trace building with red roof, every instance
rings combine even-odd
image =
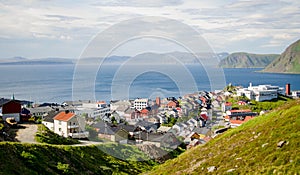
[[[244,118],[240,119],[242,118],[232,119],[229,120],[230,124],[231,127],[235,127],[239,126],[244,123],[254,118],[253,116],[247,116],[243,119]]]
[[[177,101],[169,101],[167,105],[168,108],[176,109],[175,108],[179,107],[179,102]]]
[[[82,117],[78,116],[74,113],[68,111],[64,111],[59,113],[53,118],[54,120],[54,132],[60,135],[65,137],[80,138],[84,138],[88,137],[89,133],[85,131],[85,124],[86,126],[85,119]]]
[[[150,109],[151,110],[148,106],[147,108],[143,108],[140,112],[140,116],[143,117],[148,117],[150,113]]]

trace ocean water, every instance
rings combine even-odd
[[[182,70],[179,66],[165,65],[159,69],[158,66],[150,67],[136,66],[132,65],[125,68],[121,72],[120,66],[108,65],[99,68],[94,66],[81,66],[80,70],[73,65],[0,65],[0,97],[10,98],[14,94],[17,99],[34,101],[35,103],[50,102],[55,102],[60,103],[67,100],[78,99],[92,99],[110,101],[111,99],[142,98],[154,98],[157,96],[163,97],[174,96],[180,96],[187,93],[191,93],[197,90],[204,90],[208,91],[213,90],[212,85],[212,77],[223,76],[225,81],[219,84],[220,88],[229,83],[236,85],[248,86],[251,81],[253,85],[264,84],[270,84],[284,87],[286,83],[291,83],[291,90],[300,90],[300,74],[282,74],[264,73],[256,72],[261,69],[223,69],[224,75],[219,73],[216,75],[207,72],[203,67],[194,65],[186,66]]]

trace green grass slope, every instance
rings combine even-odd
[[[300,100],[289,102],[273,111],[265,115],[261,116],[249,121],[238,128],[232,129],[203,146],[199,146],[187,151],[178,157],[154,168],[151,172],[145,173],[154,175],[163,174],[208,174],[208,168],[214,166],[214,170],[211,174],[299,174],[300,170],[300,112]],[[276,145],[281,141],[286,141],[286,143],[280,148]]]
[[[286,73],[295,73],[299,74],[300,72],[300,40],[299,40],[295,42],[288,47],[286,49],[279,57],[268,65],[263,71],[263,72],[267,72]]]
[[[39,124],[38,126],[38,130],[35,137],[35,140],[40,143],[44,143],[60,145],[66,145],[79,144],[80,142],[78,140],[70,138],[66,138],[59,135],[51,131],[45,126],[43,124]]]
[[[228,56],[224,59],[220,61],[219,66],[219,67],[228,68],[261,68],[266,66],[269,64],[279,56],[280,55],[274,54],[255,54],[240,52],[236,52],[238,53],[233,53]]]
[[[134,153],[139,152],[137,148],[131,146],[111,144],[103,145],[102,144],[100,149],[95,146],[57,146],[46,144],[23,144],[12,142],[0,142],[0,157],[1,161],[0,166],[0,174],[6,175],[11,174],[20,174],[24,175],[43,174],[51,175],[52,174],[137,174],[150,169],[154,163],[153,161],[135,161],[144,157],[133,157],[128,161],[121,160],[113,157],[100,150],[108,149],[120,151],[120,152],[125,151],[123,154],[128,157]],[[141,151],[140,155],[144,155]]]

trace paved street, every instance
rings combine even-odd
[[[16,139],[19,141],[23,143],[38,143],[35,140],[35,135],[37,131],[37,125],[35,124],[19,124],[19,128],[16,134],[16,136],[17,134]]]

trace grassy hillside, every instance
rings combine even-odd
[[[41,174],[48,174],[46,175],[55,174],[137,174],[150,169],[154,162],[152,161],[146,161],[142,162],[135,160],[143,159],[144,154],[135,147],[113,144],[101,145],[100,149],[95,146],[56,146],[45,144],[23,144],[12,142],[0,142],[0,174],[22,174],[26,175]],[[131,153],[136,157],[131,157],[130,161],[120,160],[100,151],[104,149],[110,149],[113,151],[123,152],[124,156],[130,157]],[[139,157],[132,153],[136,153],[139,152],[141,156]]]
[[[66,138],[59,135],[51,131],[46,127],[42,124],[39,124],[38,126],[38,130],[36,134],[35,139],[37,142],[44,143],[52,144],[63,145],[68,145],[81,143],[78,140],[70,138]]]
[[[289,102],[277,109],[265,115],[261,116],[249,121],[236,129],[232,129],[203,146],[199,146],[187,151],[178,157],[154,168],[151,172],[145,173],[154,175],[161,174],[207,174],[209,169],[211,169],[213,174],[296,174],[300,172],[300,144],[299,140],[300,136],[300,119],[299,115],[300,111],[300,100]],[[278,143],[282,141],[285,142],[282,147],[278,147]]]
[[[300,73],[300,39],[292,44],[282,53],[280,57],[279,57],[267,66],[263,71],[264,72],[269,72],[288,73]]]
[[[279,56],[280,55],[274,54],[255,54],[240,52],[236,53],[233,53],[228,56],[224,59],[220,61],[219,66],[225,68],[261,68],[266,66],[269,64]]]

